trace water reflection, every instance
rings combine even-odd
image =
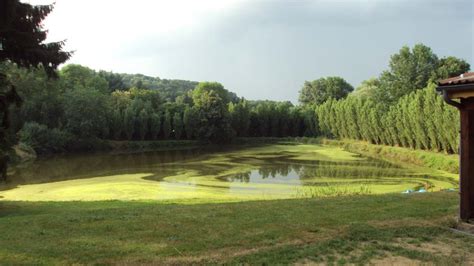
[[[181,169],[180,163],[204,159],[209,154],[201,149],[184,149],[182,150],[175,150],[124,154],[102,154],[80,155],[67,155],[57,156],[39,159],[31,163],[17,166],[13,168],[6,184],[0,184],[0,190],[9,189],[18,185],[61,181],[66,180],[95,177],[119,174],[130,174],[143,172],[150,173],[154,175],[146,178],[158,180]]]
[[[295,195],[295,188],[304,188],[298,193],[315,195],[358,191],[362,188],[377,186],[393,187],[396,192],[401,183],[405,186],[400,191],[422,187],[427,189],[442,185],[446,187],[457,187],[457,182],[449,177],[422,175],[412,169],[404,168],[385,161],[357,156],[352,160],[332,160],[328,157],[307,151],[305,158],[299,153],[284,150],[272,153],[254,152],[250,151],[203,149],[190,149],[129,154],[105,154],[62,156],[40,159],[28,165],[17,166],[9,177],[9,183],[0,184],[0,191],[6,191],[24,184],[36,184],[97,177],[103,178],[94,183],[95,186],[114,181],[117,175],[145,174],[135,179],[125,176],[122,184],[116,184],[117,195],[121,197],[125,193],[129,193],[131,198],[139,194],[145,198],[164,198],[195,197],[199,195],[206,197],[219,195],[245,197],[254,196],[259,198],[261,193],[281,198]],[[89,185],[84,183],[75,183],[81,193],[86,189],[90,189]],[[305,190],[309,187],[314,188],[332,188],[329,190]],[[61,187],[57,190],[67,188]]]
[[[451,178],[442,176],[431,176],[418,174],[408,169],[405,169],[387,162],[369,158],[361,161],[340,162],[322,161],[302,161],[292,160],[287,158],[286,164],[283,160],[274,160],[270,159],[262,160],[262,165],[257,169],[221,177],[221,179],[230,182],[255,183],[276,183],[301,181],[301,184],[317,186],[325,186],[339,184],[344,184],[348,185],[359,184],[398,185],[403,180],[415,180],[424,184],[418,186],[428,187],[433,186],[433,181],[439,181],[448,183],[456,186],[458,182]],[[334,179],[328,183],[327,179]]]
[[[262,168],[261,169],[249,171],[232,175],[221,177],[221,179],[227,181],[232,182],[255,183],[274,183],[297,184],[301,184],[300,179],[300,175],[297,171],[291,170],[283,172],[279,172],[278,169]],[[290,169],[289,167],[285,169]]]
[[[261,165],[257,170],[240,173],[223,177],[226,181],[232,181],[251,182],[251,176],[258,174],[261,180],[270,178],[283,179],[307,179],[320,177],[337,178],[346,178],[350,179],[359,178],[392,177],[401,177],[411,175],[408,170],[400,168],[389,163],[370,159],[359,161],[340,162],[324,161],[317,160],[313,161],[300,161],[287,158],[283,160],[280,158],[276,160],[272,159],[263,159]]]

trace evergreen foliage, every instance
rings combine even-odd
[[[0,62],[9,61],[17,64],[19,67],[30,68],[42,67],[49,76],[56,76],[56,68],[62,63],[70,59],[71,53],[63,51],[64,41],[59,42],[45,43],[47,35],[47,30],[43,29],[42,22],[53,9],[53,5],[45,5],[33,6],[29,4],[20,2],[19,0],[3,0],[0,5],[0,32],[2,48],[0,51]]]
[[[53,5],[33,6],[27,3],[23,3],[18,0],[2,0],[0,3],[0,113],[2,117],[2,121],[0,127],[0,164],[3,166],[0,172],[6,173],[7,162],[5,152],[9,150],[16,141],[16,134],[22,125],[21,117],[18,117],[18,110],[13,110],[17,113],[11,113],[13,105],[19,108],[23,102],[15,87],[11,82],[11,78],[6,71],[5,65],[8,63],[13,63],[20,67],[29,69],[40,68],[46,73],[48,77],[56,77],[56,68],[70,58],[71,53],[62,50],[64,45],[63,41],[57,42],[45,43],[47,35],[47,30],[43,29],[43,21],[46,17],[53,9]],[[47,104],[38,109],[41,113],[37,116],[43,116],[51,110]],[[4,173],[2,178],[5,178]]]
[[[457,152],[458,143],[459,121],[458,111],[444,103],[443,99],[435,92],[436,85],[431,82],[425,89],[414,91],[404,96],[395,104],[387,108],[374,100],[351,97],[340,101],[331,100],[317,107],[316,111],[320,126],[321,133],[327,137],[344,138],[367,141],[371,143],[406,147],[429,150],[442,151],[449,153]]]

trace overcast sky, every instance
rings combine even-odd
[[[336,1],[324,0],[314,1],[292,0],[171,0],[167,1],[151,0],[56,0],[56,7],[46,20],[45,26],[49,31],[49,41],[68,39],[66,49],[76,51],[69,63],[77,63],[96,69],[127,73],[138,73],[163,78],[221,82],[228,89],[248,99],[297,100],[298,92],[305,80],[312,80],[326,76],[341,76],[356,88],[365,79],[378,76],[381,71],[387,68],[390,55],[395,53],[404,45],[412,46],[417,43],[423,43],[431,47],[439,57],[451,55],[462,58],[474,66],[473,0],[401,0],[397,1],[355,0]],[[52,3],[47,0],[21,0],[33,4]]]

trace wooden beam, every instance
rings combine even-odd
[[[450,92],[448,93],[449,97],[449,98],[454,99],[458,99],[474,97],[474,88],[473,90],[465,91],[456,91]]]
[[[461,99],[463,107],[460,109],[461,113],[461,126],[460,159],[460,219],[464,221],[474,220],[474,98]]]

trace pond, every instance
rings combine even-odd
[[[340,148],[328,146],[295,144],[289,145],[278,144],[255,147],[243,147],[216,149],[202,148],[129,154],[104,154],[60,156],[40,159],[32,163],[16,167],[6,183],[0,184],[0,200],[45,201],[102,200],[188,200],[221,201],[315,197],[362,194],[399,193],[409,189],[433,191],[458,187],[457,176],[434,170],[402,166],[348,152]]]

